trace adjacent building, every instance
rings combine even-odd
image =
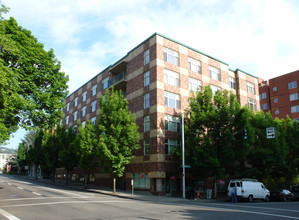
[[[298,87],[299,75],[299,70],[293,72],[276,77],[271,79],[267,81],[261,81],[259,84],[260,103],[260,107],[265,113],[270,112],[273,117],[284,118],[288,115],[291,119],[299,121],[299,102],[298,95],[299,91]]]
[[[246,105],[255,110],[259,110],[258,78],[239,69],[234,70],[230,69],[228,64],[211,56],[157,33],[155,33],[130,51],[121,59],[104,70],[66,98],[63,122],[66,127],[75,126],[78,119],[84,125],[88,119],[95,124],[99,116],[99,105],[98,100],[105,90],[113,86],[117,90],[121,90],[129,102],[129,110],[136,115],[140,136],[140,149],[134,152],[135,157],[127,167],[123,181],[129,188],[132,178],[134,182],[134,188],[148,190],[155,194],[163,194],[171,192],[180,191],[181,174],[178,163],[173,155],[173,149],[181,146],[180,130],[181,126],[180,115],[188,106],[188,99],[195,92],[209,85],[213,92],[220,90],[229,90],[235,93],[242,106]],[[109,183],[109,174],[94,173],[92,178],[96,184]],[[73,175],[74,179],[80,178],[79,174]]]

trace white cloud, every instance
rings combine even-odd
[[[120,0],[66,0],[62,1],[56,0],[28,0],[24,1],[14,0],[2,0],[4,4],[11,8],[10,16],[15,17],[21,26],[31,30],[40,42],[44,43],[46,48],[54,48],[55,54],[62,63],[63,70],[70,76],[70,91],[73,91],[110,65],[125,55],[130,50],[155,32],[162,34],[212,56],[229,64],[231,68],[238,68],[255,75],[267,79],[299,69],[299,32],[298,28],[299,24],[299,2],[295,0],[209,0],[175,0],[171,1],[163,0],[130,0],[126,1]]]

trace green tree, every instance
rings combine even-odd
[[[53,129],[45,130],[43,136],[42,143],[42,147],[47,167],[51,172],[52,174],[52,179],[54,184],[55,182],[55,174],[56,168],[62,167],[61,166],[61,162],[59,158],[59,153],[61,149],[60,146],[62,145],[58,144],[61,142],[62,135],[61,135],[63,131],[62,130],[63,128],[58,126],[56,129]]]
[[[203,92],[199,92],[193,97],[189,98],[190,109],[186,111],[188,117],[185,124],[186,158],[186,163],[191,164],[191,171],[193,175],[202,178],[213,176],[224,179],[240,177],[244,174],[246,165],[245,160],[248,153],[253,142],[253,131],[248,119],[250,112],[247,108],[241,108],[239,103],[235,95],[226,91],[218,91],[213,95],[209,86],[206,86]]]
[[[248,155],[247,159],[248,163],[251,168],[248,173],[248,177],[256,178],[260,180],[263,180],[267,178],[271,178],[274,173],[281,172],[281,169],[277,169],[284,159],[283,158],[282,150],[286,149],[285,148],[284,139],[283,134],[281,128],[279,129],[276,128],[276,138],[267,139],[266,130],[269,127],[279,127],[278,125],[279,121],[273,119],[270,113],[268,113],[265,115],[263,111],[259,111],[250,118],[250,122],[254,130],[254,141],[253,146]]]
[[[37,170],[39,166],[40,167],[45,170],[46,170],[46,166],[44,153],[42,147],[42,142],[44,133],[42,129],[39,129],[36,134],[33,146],[30,147],[28,151],[29,159],[35,166],[35,176],[36,180],[38,178],[37,174]]]
[[[288,151],[286,155],[285,167],[286,169],[284,175],[285,173],[285,178],[287,183],[290,184],[296,184],[295,180],[297,176],[298,178],[299,172],[299,131],[298,122],[296,121],[292,121],[290,117],[288,115],[285,120],[286,124],[286,140],[288,148]]]
[[[20,174],[21,173],[24,171],[25,166],[28,166],[29,164],[28,151],[26,147],[25,147],[23,142],[21,142],[18,147],[17,154],[17,160],[16,158],[18,165]]]
[[[75,140],[76,136],[76,132],[70,127],[66,130],[63,125],[59,130],[59,139],[58,146],[60,149],[59,154],[59,158],[61,162],[62,168],[63,166],[67,173],[67,184],[68,184],[70,172],[78,165],[79,157],[76,151],[76,147],[71,143]]]
[[[98,167],[99,163],[99,157],[98,140],[96,137],[95,128],[96,127],[89,122],[91,121],[87,121],[85,125],[85,127],[82,127],[80,123],[77,124],[79,131],[74,142],[71,145],[72,148],[76,149],[77,154],[79,158],[79,166],[85,171],[84,176],[85,189],[87,187],[88,177],[90,173],[91,169]]]
[[[113,87],[111,91],[106,90],[105,95],[100,97],[100,117],[97,128],[97,135],[99,139],[98,143],[100,152],[102,167],[113,176],[113,192],[115,192],[116,177],[122,177],[124,172],[125,167],[131,160],[134,156],[132,155],[132,151],[139,148],[139,138],[138,127],[136,124],[136,118],[128,109],[128,101],[122,96],[121,91],[114,91]]]
[[[0,143],[8,139],[11,133],[15,132],[20,125],[26,129],[37,126],[42,128],[54,126],[62,116],[63,101],[67,94],[67,84],[68,78],[64,73],[60,71],[61,65],[55,56],[53,50],[45,51],[43,44],[39,43],[37,39],[32,35],[30,31],[25,29],[17,24],[17,21],[13,18],[6,20],[0,16],[0,85]],[[1,11],[8,11],[2,5]]]

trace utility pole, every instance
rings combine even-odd
[[[182,113],[182,166],[183,174],[182,172],[183,177],[182,175],[183,181],[183,199],[185,199],[185,162],[184,147],[184,113]]]

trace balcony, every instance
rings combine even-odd
[[[113,85],[116,91],[117,90],[121,90],[126,91],[127,77],[127,72],[124,71],[118,74],[114,77],[108,81],[108,86],[110,89]]]

